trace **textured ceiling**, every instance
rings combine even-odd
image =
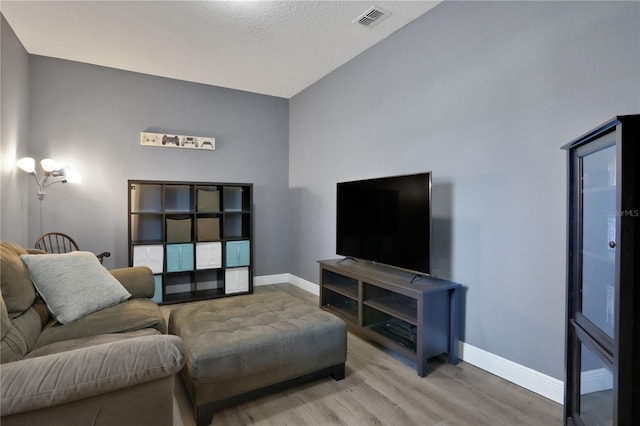
[[[0,9],[29,53],[83,62],[143,73],[288,98],[293,96],[341,65],[402,27],[435,6],[439,1],[129,1],[13,1],[1,0]],[[351,23],[373,4],[391,12],[388,18],[371,28]]]

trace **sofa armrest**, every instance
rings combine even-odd
[[[33,249],[25,248],[25,249],[28,253],[29,254],[47,254],[47,252],[43,250],[37,249]]]
[[[133,298],[151,298],[154,296],[155,288],[154,278],[151,269],[145,266],[138,266],[134,267],[131,267],[115,269],[108,271],[132,294]]]
[[[185,361],[182,341],[178,336],[164,335],[154,335],[134,338],[33,358],[2,364],[0,371],[1,387],[0,409],[2,416],[6,416],[62,404],[127,388],[167,377],[180,371]]]

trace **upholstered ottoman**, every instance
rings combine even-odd
[[[295,383],[300,383],[322,376],[331,375],[336,381],[344,378],[347,339],[345,323],[337,317],[282,292],[255,294],[215,300],[179,308],[172,312],[169,321],[169,332],[183,338],[187,360],[181,374],[192,401],[197,425],[208,425],[214,412],[228,405]]]

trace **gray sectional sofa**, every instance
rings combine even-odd
[[[59,425],[172,425],[174,376],[185,363],[182,339],[166,334],[166,325],[159,308],[150,298],[154,291],[154,282],[150,269],[141,267],[109,271],[131,295],[129,299],[62,325],[52,317],[46,304],[35,290],[29,271],[19,256],[35,252],[3,241],[0,245],[0,330],[2,339],[0,346],[1,417],[0,422],[3,426],[36,424]]]

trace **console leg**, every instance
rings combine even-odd
[[[458,357],[459,335],[459,316],[460,294],[460,289],[457,287],[449,291],[450,299],[450,321],[449,340],[448,363],[452,365],[457,365],[459,361]]]

